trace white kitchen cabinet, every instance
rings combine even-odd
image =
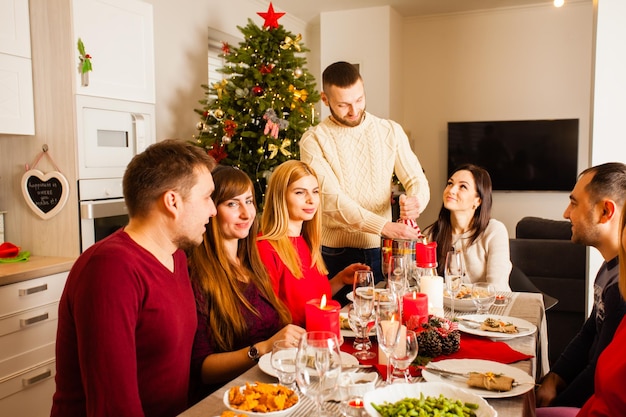
[[[155,102],[153,20],[153,10],[151,4],[140,1],[118,0],[74,0],[72,4],[73,12],[74,36],[77,74],[76,81],[76,94],[150,103]],[[85,50],[91,57],[93,69],[89,74],[89,85],[83,85],[78,71],[79,55],[76,44],[80,37],[85,45]]]
[[[69,272],[63,272],[24,281],[0,287],[0,416],[18,416],[41,417],[49,415],[55,388],[55,346],[58,317],[58,303]]]
[[[31,54],[29,16],[29,7],[28,0],[0,0],[0,53],[18,56],[26,58],[31,58]]]
[[[34,135],[34,113],[30,37],[28,0],[0,0],[0,134]]]

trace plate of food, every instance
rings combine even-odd
[[[349,337],[357,337],[356,333],[351,329],[348,319],[348,313],[344,311],[340,311],[340,333],[344,338]],[[372,320],[372,327],[370,330],[369,335],[372,336],[376,334],[374,324]]]
[[[422,371],[422,375],[427,382],[445,382],[466,390],[484,398],[503,398],[521,395],[534,388],[535,382],[532,376],[517,368],[494,361],[471,359],[448,359],[429,363]]]
[[[289,415],[300,405],[300,398],[296,392],[286,387],[279,384],[270,384],[257,382],[255,383],[247,383],[242,386],[234,386],[227,390],[224,394],[223,400],[226,407],[237,415],[245,415],[251,417],[280,417]]]
[[[475,298],[480,298],[488,295],[478,289],[474,290],[471,285],[462,284],[460,291],[456,295],[454,299],[454,307],[455,311],[464,312],[473,312],[477,310],[473,300]],[[448,292],[444,288],[444,306],[451,308],[452,298]]]
[[[423,382],[419,383],[398,383],[378,388],[365,394],[363,399],[365,410],[373,417],[381,417],[379,410],[398,406],[397,402],[410,403],[416,404],[421,398],[429,406],[433,405],[438,408],[436,404],[446,404],[457,403],[457,405],[467,407],[474,411],[476,417],[493,417],[497,416],[497,412],[481,397],[473,393],[450,384],[438,382]],[[387,415],[393,415],[393,411],[391,413]]]
[[[533,334],[537,331],[537,327],[528,321],[518,318],[506,316],[488,315],[469,315],[457,316],[459,330],[466,333],[493,338],[505,339],[509,339]]]
[[[277,378],[276,370],[271,366],[271,352],[265,354],[260,357],[258,364],[260,369],[266,374]],[[340,352],[342,364],[342,367],[348,368],[352,366],[356,367],[359,365],[359,361],[352,355],[348,353],[344,352]]]
[[[389,290],[385,288],[376,288],[374,289],[368,289],[364,296],[365,297],[374,297],[375,301],[379,301],[382,303],[389,303]],[[349,301],[354,302],[354,295],[352,291],[345,295]]]

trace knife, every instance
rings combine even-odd
[[[438,374],[444,376],[454,376],[468,378],[469,376],[469,372],[467,373],[462,373],[449,371],[441,369],[423,366],[419,366],[418,369],[436,374]]]

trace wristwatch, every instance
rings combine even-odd
[[[254,345],[251,345],[247,353],[248,357],[252,360],[256,362],[259,362],[260,357],[259,353],[257,349]]]

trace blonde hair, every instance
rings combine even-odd
[[[239,265],[231,261],[224,248],[223,235],[215,217],[207,225],[202,244],[191,251],[189,258],[190,276],[195,289],[206,298],[195,301],[200,312],[208,316],[209,327],[217,345],[223,351],[233,351],[235,340],[246,338],[250,329],[241,313],[241,305],[260,317],[259,313],[244,296],[244,289],[238,277],[249,277],[249,285],[255,285],[261,294],[276,310],[283,326],[291,322],[291,315],[286,307],[275,294],[272,288],[270,278],[261,260],[256,243],[258,223],[255,219],[247,237],[238,241],[237,258],[241,261]],[[244,172],[232,167],[219,166],[212,172],[215,188],[212,197],[216,206],[250,190],[254,193],[253,185],[249,177]]]
[[[304,162],[297,160],[289,160],[279,165],[273,172],[270,178],[266,192],[263,214],[261,220],[262,235],[258,240],[268,240],[290,272],[297,278],[303,278],[301,261],[293,244],[288,235],[289,217],[289,211],[287,203],[288,186],[306,176],[313,176],[319,184],[319,180],[314,170]],[[328,271],[321,255],[321,210],[318,209],[311,220],[303,222],[302,235],[311,253],[311,267],[316,267],[321,274],[327,275]]]
[[[624,208],[622,210],[622,216],[620,220],[619,239],[619,290],[625,300],[626,298],[626,248],[624,248],[624,228],[626,228],[626,204],[624,204]]]

